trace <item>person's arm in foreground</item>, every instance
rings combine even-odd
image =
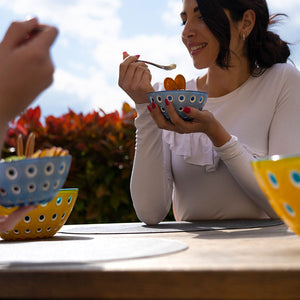
[[[2,148],[6,133],[8,123],[19,114],[45,89],[52,83],[53,79],[54,67],[50,55],[50,48],[54,41],[58,33],[55,27],[39,24],[38,20],[36,18],[23,22],[13,22],[8,29],[0,45],[0,146]],[[28,206],[19,208],[9,216],[0,216],[0,232],[13,229],[14,227],[24,215],[35,208],[35,206]],[[33,34],[36,29],[37,33]]]

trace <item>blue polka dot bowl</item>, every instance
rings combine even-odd
[[[49,202],[43,204],[39,204],[37,208],[30,212],[21,219],[14,229],[0,234],[1,238],[5,240],[28,240],[46,238],[50,238],[55,235],[68,219],[72,211],[78,195],[78,188],[71,188],[69,189],[63,189],[59,190],[56,196]],[[0,215],[8,215],[18,208],[16,207],[10,208],[0,207]]]
[[[46,203],[53,199],[53,198],[63,186],[68,175],[71,163],[71,155],[65,156],[44,157],[36,158],[28,158],[20,160],[0,163],[0,205],[6,207],[20,206],[32,204]]]
[[[202,110],[207,100],[208,94],[204,92],[199,91],[181,90],[170,90],[168,91],[160,91],[152,92],[147,94],[149,102],[150,102],[151,106],[153,102],[159,107],[162,113],[167,120],[171,120],[166,110],[165,98],[166,100],[167,98],[169,102],[173,104],[177,113],[183,120],[187,121],[191,121],[193,119],[183,112],[184,107],[192,107],[197,109]]]
[[[297,234],[300,235],[300,156],[283,156],[275,155],[267,158],[258,159],[251,162],[254,173],[258,183],[265,194],[277,215],[284,221],[287,226]]]

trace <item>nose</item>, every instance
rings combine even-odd
[[[182,39],[187,39],[193,37],[195,35],[195,31],[194,30],[192,25],[191,27],[191,24],[187,21],[184,26],[184,27],[182,31]]]

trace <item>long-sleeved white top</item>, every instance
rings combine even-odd
[[[264,72],[260,77],[251,77],[240,87],[227,95],[216,98],[208,98],[204,109],[211,111],[232,136],[231,141],[220,147],[214,147],[206,135],[202,133],[181,134],[159,129],[151,117],[146,104],[136,104],[138,115],[135,122],[136,128],[136,150],[131,180],[131,194],[135,210],[139,219],[148,224],[155,224],[163,220],[168,213],[173,202],[173,209],[176,220],[192,221],[210,219],[250,219],[277,218],[267,199],[256,182],[250,162],[254,158],[277,154],[295,154],[300,153],[300,72],[290,64],[277,64]],[[187,83],[187,90],[197,90],[196,80],[192,80]],[[156,89],[162,89],[161,85],[156,85]]]

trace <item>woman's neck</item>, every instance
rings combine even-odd
[[[209,67],[207,74],[202,77],[198,77],[197,84],[198,90],[207,92],[209,97],[220,97],[230,93],[239,87],[249,79],[250,73],[248,61],[244,60],[245,61],[239,61],[238,67],[233,66],[228,69],[223,69],[217,66]]]

